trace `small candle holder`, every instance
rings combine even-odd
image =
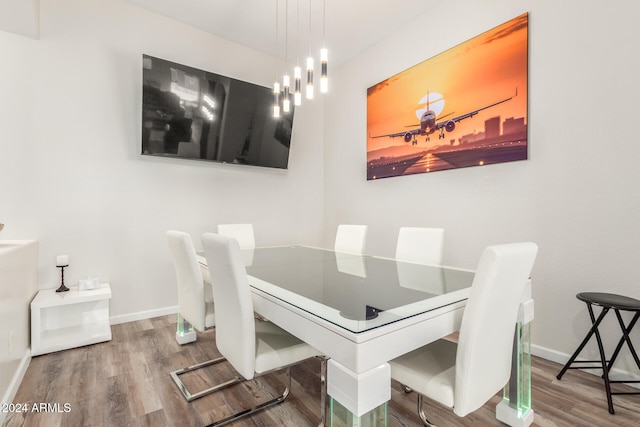
[[[69,291],[69,288],[66,287],[64,283],[64,268],[69,266],[67,265],[69,264],[65,265],[58,265],[57,267],[61,269],[61,284],[59,288],[55,290],[57,291],[55,292],[64,292]]]

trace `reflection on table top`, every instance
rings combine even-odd
[[[391,259],[356,254],[338,253],[331,250],[300,246],[281,246],[243,250],[249,281],[254,290],[265,294],[354,333],[359,333],[445,306],[466,299],[474,276],[472,271],[440,266],[431,266],[402,262]],[[203,256],[199,258],[202,263],[207,263]]]

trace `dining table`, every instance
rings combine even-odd
[[[286,245],[243,249],[242,253],[252,293],[254,312],[319,350],[327,357],[327,393],[330,399],[329,421],[331,426],[388,426],[388,403],[391,397],[391,378],[389,361],[436,340],[445,338],[459,330],[466,303],[474,277],[474,271],[462,268],[417,264],[388,258],[300,245]],[[530,399],[530,357],[528,353],[529,325],[533,311],[529,284],[521,306],[519,323],[515,326],[512,378],[496,411],[496,418],[511,426],[529,426],[533,420]],[[199,262],[206,266],[206,258],[199,252]]]

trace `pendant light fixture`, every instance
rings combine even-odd
[[[288,74],[283,75],[283,112],[287,113],[290,112],[290,78]]]
[[[291,97],[292,93],[294,106],[300,106],[302,102],[302,69],[299,63],[300,13],[300,0],[296,0],[296,45],[295,49],[296,63],[293,72],[293,89],[290,75],[287,70],[289,63],[288,49],[289,45],[288,32],[288,0],[285,0],[285,61],[285,71],[281,85],[278,78],[274,84],[273,113],[274,117],[280,117],[281,112],[287,113],[291,111]],[[306,59],[306,98],[310,100],[314,99],[314,59],[312,55],[312,6],[313,0],[309,0],[308,7],[308,34],[309,55]],[[320,93],[326,93],[328,89],[328,50],[326,46],[326,0],[322,0],[322,46],[320,50]],[[279,49],[279,0],[275,0],[276,20],[276,48]]]
[[[280,86],[278,82],[274,82],[274,89],[273,112],[273,116],[276,118],[280,117]]]
[[[309,56],[306,61],[307,67],[307,76],[306,97],[307,99],[312,100],[314,96],[313,75],[313,68],[314,62],[313,57]]]
[[[301,68],[298,64],[294,69],[294,105],[299,106],[301,105],[302,96],[301,93]]]

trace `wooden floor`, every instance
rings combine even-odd
[[[175,315],[150,319],[112,326],[113,338],[110,342],[34,357],[13,402],[28,412],[9,412],[5,422],[6,427],[31,426],[202,426],[261,400],[282,387],[282,375],[266,377],[187,403],[168,375],[171,371],[219,356],[215,344],[215,329],[199,335],[196,343],[180,346],[175,342]],[[533,405],[535,413],[534,426],[640,426],[640,395],[614,396],[616,415],[610,415],[607,410],[602,381],[599,377],[571,369],[560,382],[555,377],[561,366],[535,357],[532,372]],[[292,368],[292,392],[284,403],[232,424],[229,426],[316,426],[319,420],[320,364],[319,360],[311,360]],[[495,420],[495,406],[501,399],[497,394],[490,402],[474,413],[464,418],[457,417],[449,410],[427,400],[427,408],[431,421],[441,427],[458,426],[498,426],[502,424]],[[421,426],[416,414],[416,395],[404,393],[394,381],[389,412],[389,426]],[[202,372],[189,374],[185,381],[194,387],[232,377],[234,372],[226,363]],[[636,390],[620,384],[617,389]]]

